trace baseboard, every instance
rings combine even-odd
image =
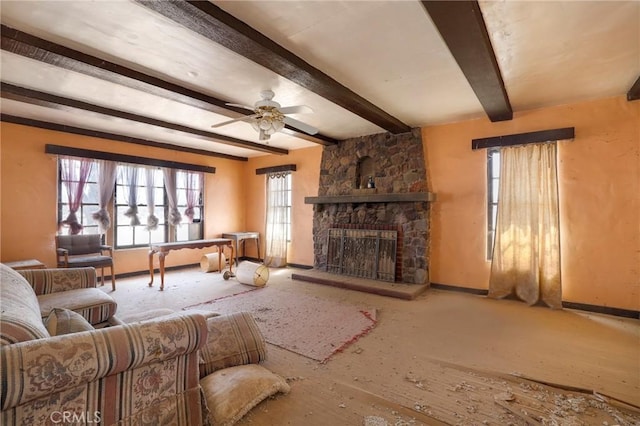
[[[635,319],[640,319],[640,311],[605,306],[595,305],[565,301],[563,301],[562,304],[563,308],[578,310],[621,317]],[[488,290],[435,283],[431,283],[431,288],[442,290],[460,292],[485,296],[488,294]]]
[[[454,291],[472,294],[478,295],[482,295],[486,296],[488,294],[488,290],[456,286],[436,283],[431,282],[430,286],[431,288],[450,291]]]
[[[149,275],[149,270],[129,272],[125,273],[116,274],[116,279],[121,278],[126,278],[138,276],[143,275]],[[165,272],[169,271],[199,267],[200,265],[199,263],[190,264],[182,265],[175,266],[165,267]],[[154,274],[159,274],[159,268],[154,268]],[[105,274],[105,279],[108,278]]]
[[[563,308],[579,310],[609,315],[634,319],[640,319],[640,311],[611,307],[572,302],[562,301]]]
[[[292,268],[308,270],[313,269],[313,266],[300,264],[292,263],[287,263],[287,267]]]

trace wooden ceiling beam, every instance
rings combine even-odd
[[[628,101],[632,101],[640,99],[640,77],[638,77],[638,78],[630,89],[627,94],[627,99]]]
[[[410,127],[330,77],[254,29],[208,1],[175,1],[135,0],[140,4],[229,49],[313,92],[392,133],[397,134],[411,131]]]
[[[227,106],[225,101],[216,98],[146,74],[132,69],[40,38],[12,28],[1,25],[1,48],[6,51],[58,67],[145,92],[173,101],[226,116],[230,118],[238,118],[252,113],[240,108]],[[323,145],[333,145],[339,141],[325,135],[317,134],[312,136],[292,128],[285,132],[292,136]]]
[[[165,149],[172,151],[184,152],[213,157],[239,161],[248,161],[248,157],[243,157],[180,146],[170,144],[141,138],[136,138],[128,136],[67,125],[5,114],[0,114],[0,121],[49,130],[98,138],[128,143]]]
[[[426,0],[421,3],[434,23],[468,81],[489,118],[492,122],[510,120],[514,117],[504,84],[478,2],[474,0],[452,1],[442,1]]]
[[[114,117],[185,133],[189,136],[210,142],[216,142],[232,146],[278,155],[288,155],[288,150],[248,141],[169,122],[140,115],[104,107],[81,101],[76,100],[5,83],[0,83],[0,97],[34,105],[60,110],[75,112],[79,110],[101,116]]]

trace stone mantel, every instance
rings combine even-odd
[[[320,196],[312,197],[305,197],[305,204],[333,204],[356,203],[392,203],[415,202],[430,202],[435,201],[435,194],[428,192],[411,192],[407,193],[381,193],[369,194],[347,195]]]

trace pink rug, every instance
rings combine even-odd
[[[334,354],[341,351],[373,329],[376,324],[376,309],[332,301],[313,296],[277,290],[276,288],[267,286],[238,294],[224,297],[190,307],[196,309],[209,310],[223,314],[241,311],[247,311],[252,313],[267,342],[315,360],[325,362]]]

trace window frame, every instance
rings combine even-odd
[[[293,191],[292,184],[293,180],[292,178],[293,174],[289,172],[284,173],[284,178],[288,180],[287,185],[287,191],[288,195],[286,198],[288,202],[285,206],[279,206],[276,208],[284,208],[286,211],[286,222],[284,223],[287,227],[287,243],[291,243],[292,219],[292,209],[293,199],[292,201]],[[271,186],[267,185],[267,190],[270,191],[270,187]],[[270,194],[267,194],[267,199],[270,199]],[[267,180],[271,179],[267,174]],[[269,208],[269,206],[266,207]]]
[[[132,230],[134,244],[126,245],[118,243],[118,228],[124,228],[131,227],[131,224],[118,225],[118,208],[128,208],[128,204],[118,203],[118,196],[119,190],[126,190],[126,186],[118,183],[118,178],[117,178],[114,186],[113,201],[112,205],[113,209],[113,245],[116,250],[120,249],[124,250],[148,247],[153,242],[149,241],[141,244],[135,244],[136,227]],[[167,242],[171,241],[169,237],[170,235],[170,226],[166,221],[168,209],[168,202],[164,183],[155,188],[162,188],[162,203],[156,203],[156,209],[161,208],[163,212],[164,222],[158,223],[158,227],[164,227],[163,242]],[[145,214],[140,214],[140,207],[147,208],[148,204],[138,203],[139,213],[141,225],[140,226],[144,227],[146,222],[146,218]],[[146,190],[146,186],[138,185],[138,191]],[[143,172],[146,166],[133,165],[141,168]],[[139,232],[150,232],[142,228]],[[125,195],[125,199],[127,196],[125,191]]]
[[[203,239],[204,235],[205,209],[204,205],[205,175],[203,172],[198,203],[194,206],[196,213],[193,224],[198,224],[198,235],[191,239],[191,231],[187,232],[187,240],[178,240],[178,231],[176,226],[170,225],[167,221],[169,211],[167,195],[163,180],[155,188],[162,188],[162,203],[157,203],[156,208],[164,211],[164,221],[157,226],[164,228],[163,242],[188,241]],[[146,221],[142,219],[145,214],[141,214],[141,225],[132,228],[134,244],[122,245],[118,244],[118,228],[131,227],[130,223],[126,225],[118,224],[118,208],[129,207],[125,204],[118,203],[118,193],[126,188],[116,179],[113,189],[113,198],[108,211],[112,217],[112,225],[109,232],[112,232],[114,250],[121,250],[134,249],[147,247],[152,243],[148,240],[141,244],[135,244],[136,231],[141,232],[148,232],[143,228],[139,230],[134,229],[143,226]],[[96,211],[100,208],[98,202],[84,202],[85,195],[82,200],[77,215],[83,228],[80,234],[101,233],[97,222],[90,220],[85,225],[84,220],[89,213],[84,214],[88,208]],[[68,205],[68,201],[63,199],[63,182],[60,164],[62,158],[58,158],[57,182],[58,192],[57,202],[58,224],[64,220],[64,208]],[[86,185],[99,185],[97,174],[94,180],[88,180]],[[97,173],[98,161],[91,158],[87,159],[93,161],[94,173]],[[147,208],[147,204],[138,203],[138,207],[143,211]],[[191,170],[175,169],[179,172],[188,173],[196,173]],[[57,231],[58,235],[66,234],[61,226]],[[183,210],[188,206],[178,203],[179,210]],[[126,163],[143,169],[145,166],[137,164]],[[139,190],[145,190],[146,186],[139,185]],[[185,221],[179,225],[193,225]],[[73,159],[79,162],[80,156]],[[179,186],[178,191],[186,189]],[[95,232],[85,232],[91,229]],[[118,166],[124,163],[117,162]]]
[[[59,230],[56,234],[61,235],[64,228],[61,224],[65,219],[64,214],[64,206],[68,206],[68,200],[63,200],[63,195],[64,187],[63,189],[62,169],[60,166],[60,162],[63,158],[58,158],[57,169],[58,178],[57,187],[58,191],[57,198],[57,206]],[[91,224],[84,224],[82,219],[85,217],[85,209],[91,208],[95,211],[99,210],[99,202],[85,202],[81,200],[77,215],[80,223],[83,227],[80,233],[81,235],[90,234],[100,234],[98,223],[94,222]],[[98,183],[97,179],[94,181],[88,179],[85,184],[85,193],[86,191],[86,185],[97,185]],[[93,161],[92,170],[97,166],[97,160],[90,160]],[[85,232],[86,228],[97,231],[95,232]]]
[[[486,212],[487,216],[486,229],[486,260],[491,261],[492,259],[497,219],[497,210],[499,201],[498,197],[500,177],[500,147],[492,147],[487,149],[487,197]],[[497,176],[495,176],[494,170],[497,166]],[[494,191],[494,182],[497,182],[496,188]],[[494,211],[496,212],[494,217]]]

